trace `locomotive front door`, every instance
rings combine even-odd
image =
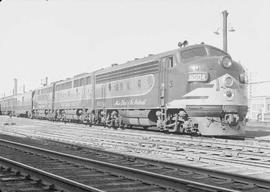
[[[104,83],[102,86],[102,91],[101,89],[102,93],[102,101],[103,105],[102,108],[103,106],[103,111],[107,110],[106,109],[106,91]]]
[[[160,91],[159,91],[161,115],[162,127],[160,128],[165,128],[165,122],[167,114],[167,110],[166,107],[167,103],[168,89],[168,64],[169,58],[165,57],[163,58],[161,58],[160,62],[159,79],[159,87]]]
[[[57,83],[54,83],[52,89],[52,99],[51,108],[51,112],[53,112],[55,107],[54,104],[55,106],[55,84]]]
[[[96,98],[95,94],[96,96],[95,89],[95,83],[96,85],[95,80],[95,72],[93,72],[91,76],[91,82],[92,88],[90,96],[91,101],[91,105],[90,107],[91,111],[95,111],[95,115],[96,114],[98,113],[94,110],[96,110],[96,101],[95,96]]]

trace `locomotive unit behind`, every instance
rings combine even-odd
[[[141,126],[145,128],[152,126],[156,126],[162,130],[171,132],[190,133],[212,136],[244,136],[245,118],[247,111],[247,98],[244,68],[238,63],[233,61],[229,54],[215,47],[204,44],[198,44],[154,55],[150,55],[144,58],[131,61],[120,65],[116,65],[90,73],[83,74],[61,81],[56,82],[27,94],[32,95],[32,105],[18,113],[38,118],[51,119],[58,119],[82,121],[86,118],[93,123],[108,123],[120,126]],[[13,113],[18,114],[16,96],[11,96],[0,100],[2,114]],[[6,103],[7,99],[12,100]]]

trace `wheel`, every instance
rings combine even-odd
[[[148,126],[143,126],[143,129],[146,130],[148,129]]]

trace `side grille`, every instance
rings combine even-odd
[[[96,83],[103,83],[111,81],[119,80],[120,79],[124,79],[137,76],[140,75],[144,75],[158,72],[159,68],[158,61],[155,61],[151,62],[139,65],[121,69],[98,75],[96,77]]]

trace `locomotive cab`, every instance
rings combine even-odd
[[[186,47],[179,50],[180,60],[179,66],[175,69],[181,77],[174,76],[173,72],[169,73],[169,81],[178,82],[178,86],[173,88],[169,87],[168,90],[168,107],[172,112],[172,109],[184,110],[192,120],[193,123],[202,135],[221,136],[240,136],[244,135],[245,118],[247,111],[247,99],[245,79],[244,80],[245,72],[242,66],[238,63],[233,61],[229,54],[217,48],[207,45],[202,44]]]

